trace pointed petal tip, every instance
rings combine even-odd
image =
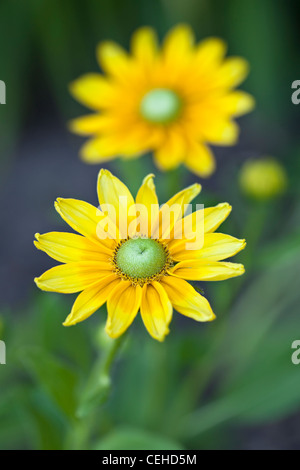
[[[212,313],[211,317],[206,321],[211,322],[212,322],[216,320],[217,319],[216,315],[212,312]]]
[[[124,333],[122,332],[115,333],[113,329],[113,328],[109,327],[111,326],[106,325],[105,330],[106,334],[112,339],[116,339],[122,335]]]
[[[220,208],[226,208],[230,214],[231,210],[232,212],[232,207],[229,203],[225,202],[221,202],[223,203],[220,203],[216,206]]]
[[[198,195],[200,193],[202,189],[202,185],[199,183],[195,183],[195,187]]]
[[[99,174],[104,174],[111,175],[111,173],[108,169],[102,168],[101,167]]]
[[[67,317],[65,321],[61,324],[65,327],[68,327],[76,325],[77,322],[75,322],[70,319],[67,319],[70,317]]]
[[[145,176],[143,182],[146,181],[151,178],[155,178],[155,174],[153,173],[149,173],[149,174]]]
[[[236,264],[236,268],[237,276],[239,275],[243,275],[245,273],[245,269],[244,265],[240,264]]]

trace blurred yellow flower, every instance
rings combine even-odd
[[[245,247],[245,241],[215,231],[232,210],[228,203],[223,203],[211,208],[202,208],[187,215],[185,209],[201,190],[200,184],[195,184],[178,193],[165,204],[159,207],[152,174],[145,178],[134,200],[127,187],[107,170],[100,170],[97,187],[100,209],[80,200],[58,198],[54,206],[64,220],[80,234],[52,232],[36,236],[35,246],[63,264],[53,267],[34,280],[41,290],[65,293],[80,292],[64,325],[73,325],[86,319],[107,302],[108,315],[105,332],[114,339],[119,336],[131,325],[139,310],[146,328],[153,338],[162,341],[169,330],[173,307],[180,313],[201,322],[212,321],[215,317],[208,301],[189,284],[186,280],[216,281],[238,276],[244,273],[244,267],[240,264],[222,261],[238,252]]]
[[[74,120],[69,124],[72,132],[93,137],[81,148],[81,156],[84,161],[91,163],[97,163],[113,159],[119,156],[126,159],[136,157],[148,151],[153,151],[157,166],[162,170],[169,170],[178,167],[182,162],[193,172],[202,177],[209,177],[215,169],[215,159],[207,144],[220,145],[233,145],[237,141],[239,130],[233,119],[251,110],[254,105],[254,100],[248,93],[233,90],[245,79],[248,73],[248,64],[244,59],[237,57],[225,59],[226,45],[221,39],[209,38],[195,45],[193,32],[188,25],[178,25],[169,32],[160,49],[155,32],[149,26],[137,30],[132,38],[130,55],[116,43],[108,41],[99,44],[97,51],[98,62],[106,75],[91,73],[83,76],[71,84],[70,91],[75,98],[86,106],[97,112]]]
[[[245,194],[255,199],[262,199],[260,200],[270,199],[279,195],[283,194],[287,187],[288,181],[286,172],[283,166],[273,158],[269,157],[267,157],[257,160],[249,160],[244,163],[240,173],[240,187]]]

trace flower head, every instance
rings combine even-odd
[[[234,145],[238,137],[238,128],[233,119],[251,110],[255,102],[248,93],[234,90],[245,78],[248,72],[248,64],[244,59],[236,57],[225,59],[226,47],[222,40],[215,38],[207,39],[196,45],[192,31],[188,25],[178,25],[169,32],[160,49],[154,31],[148,27],[141,28],[133,35],[130,54],[111,41],[100,43],[97,50],[98,61],[105,75],[97,74],[88,74],[71,83],[70,90],[74,97],[97,113],[73,120],[70,124],[70,129],[76,133],[93,137],[81,148],[81,157],[88,163],[98,163],[118,157],[131,158],[152,150],[157,166],[162,170],[170,170],[183,163],[193,172],[203,177],[208,177],[215,169],[215,159],[207,144],[220,145]]]
[[[201,189],[200,184],[195,184],[178,193],[160,207],[158,201],[152,175],[146,176],[134,200],[126,185],[106,170],[101,170],[98,179],[99,209],[83,201],[72,199],[57,199],[55,206],[62,218],[80,234],[53,232],[36,235],[35,246],[63,264],[54,267],[35,279],[37,286],[43,290],[65,293],[80,292],[64,325],[73,325],[86,319],[107,302],[108,316],[105,330],[113,339],[119,336],[131,325],[139,310],[146,328],[153,338],[162,341],[168,332],[173,310],[202,323],[216,318],[207,299],[194,289],[188,281],[213,281],[226,279],[243,274],[243,265],[222,261],[244,248],[246,242],[215,231],[231,211],[231,207],[226,203],[192,212],[187,215],[185,211]]]
[[[276,160],[270,157],[266,157],[258,160],[250,160],[246,161],[241,170],[240,175],[240,187],[244,193],[254,199],[261,200],[266,200],[274,198],[284,193],[287,187],[288,181],[286,172],[283,166]]]

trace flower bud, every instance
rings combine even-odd
[[[288,181],[286,172],[283,166],[278,161],[271,157],[266,157],[259,160],[249,160],[245,162],[240,172],[239,179],[240,186],[243,193],[252,198],[260,200],[265,200],[274,198],[284,193],[286,189]]]

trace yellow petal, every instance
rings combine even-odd
[[[159,208],[159,204],[153,180],[154,174],[150,174],[145,177],[136,197],[136,204],[140,206],[146,208],[144,209],[147,213],[147,234],[151,236],[152,230],[151,228],[158,219]],[[136,210],[139,210],[138,206]]]
[[[182,241],[182,235],[184,235],[185,241],[193,241],[197,235],[199,241],[203,242],[202,233],[214,232],[228,216],[233,208],[227,203],[221,203],[216,206],[195,211],[177,222],[174,228],[174,235],[169,247],[170,250],[174,250]]]
[[[189,150],[186,157],[185,163],[188,168],[194,173],[204,178],[209,177],[215,170],[216,165],[215,163],[215,159],[212,153],[208,148],[208,147],[202,144],[196,143],[198,142],[193,142],[190,146]]]
[[[95,207],[83,201],[72,199],[68,199],[58,198],[55,204],[55,208],[64,220],[75,230],[95,243],[100,244],[101,250],[111,255],[111,251],[114,241],[108,238],[103,240],[103,221],[105,218],[105,214]],[[116,238],[113,233],[109,234],[112,238]]]
[[[130,69],[130,62],[129,57],[126,51],[120,46],[116,43],[112,41],[106,41],[99,44],[96,52],[98,61],[103,70],[110,74],[114,76],[122,79],[126,75],[127,75]]]
[[[205,322],[214,320],[215,316],[207,299],[201,295],[188,283],[185,280],[169,276],[165,276],[162,280],[161,283],[165,290],[175,310],[184,315],[200,322]]]
[[[181,241],[172,252],[172,257],[175,261],[194,260],[194,259],[214,261],[220,261],[233,256],[246,247],[246,243],[245,240],[240,240],[229,235],[225,235],[220,233],[207,233],[204,238],[204,247],[198,250],[192,250],[186,249],[187,244],[185,240]]]
[[[225,56],[227,47],[224,41],[218,38],[207,38],[199,43],[196,50],[195,59],[195,63],[199,64],[202,68],[209,66],[214,66],[218,65]]]
[[[213,86],[222,87],[226,87],[231,88],[237,86],[244,81],[247,76],[249,72],[249,66],[248,62],[244,59],[239,57],[232,57],[227,59],[220,68],[218,72],[218,76],[214,82],[213,81]]]
[[[187,147],[179,129],[177,133],[174,129],[168,132],[163,144],[161,144],[155,152],[155,161],[159,169],[163,171],[168,171],[178,167],[183,161],[187,152]]]
[[[174,195],[170,200],[161,207],[159,214],[159,226],[154,226],[152,235],[154,238],[171,239],[174,237],[173,231],[174,227],[178,220],[181,219],[187,209],[187,205],[200,193],[201,189],[201,185],[197,183],[190,186]]]
[[[152,28],[148,27],[142,27],[135,32],[132,37],[131,47],[133,55],[137,58],[139,62],[148,67],[152,65],[157,55],[158,51],[158,47],[157,36],[155,32]]]
[[[81,291],[85,289],[103,277],[106,276],[112,272],[112,266],[106,262],[74,262],[53,267],[34,280],[37,285],[41,290],[64,293],[73,293]]]
[[[117,136],[100,136],[89,140],[82,147],[80,151],[80,157],[87,163],[100,163],[111,160],[116,158],[119,153],[120,147],[119,142]]]
[[[96,311],[106,302],[108,297],[115,286],[121,282],[120,278],[115,275],[116,274],[112,274],[105,277],[91,286],[87,288],[78,296],[73,305],[71,312],[63,324],[65,326],[69,326],[74,325],[86,319],[90,316]]]
[[[227,203],[221,203],[214,207],[205,208],[204,211],[204,232],[206,233],[210,232],[214,232],[222,223],[228,216],[233,208]]]
[[[116,120],[112,118],[105,115],[99,114],[92,114],[90,115],[84,116],[70,121],[68,126],[70,131],[82,135],[86,135],[99,134],[100,132],[107,131],[116,125]]]
[[[183,24],[179,24],[172,29],[166,36],[163,45],[163,54],[167,62],[173,63],[181,65],[181,63],[186,61],[187,57],[189,57],[191,53],[194,42],[194,35],[192,30],[189,25]]]
[[[116,137],[120,143],[120,156],[127,158],[134,158],[141,155],[141,153],[144,153],[155,146],[160,137],[159,131],[155,130],[150,130],[144,122],[133,121],[132,123],[128,124],[128,128],[127,133],[120,137]]]
[[[136,316],[140,307],[142,294],[142,288],[139,286],[134,286],[128,281],[122,281],[114,288],[109,297],[107,303],[108,316],[105,330],[110,337],[116,338],[123,334],[131,324]]]
[[[195,260],[187,260],[179,263],[173,268],[169,271],[174,275],[187,280],[217,281],[222,280],[228,279],[234,277],[244,274],[245,270],[243,265],[235,263],[223,262],[215,262]]]
[[[255,105],[255,101],[253,97],[249,94],[245,92],[238,90],[218,98],[217,108],[228,115],[233,116],[239,116],[244,114],[252,110]]]
[[[135,216],[135,205],[133,197],[128,189],[119,179],[114,176],[107,170],[101,169],[99,173],[98,180],[97,189],[100,206],[104,212],[108,211],[108,215],[112,214],[113,220],[115,218],[118,230],[119,230],[121,238],[127,238],[127,228],[129,223]]]
[[[107,261],[109,256],[108,254],[101,251],[101,245],[92,242],[86,238],[76,234],[59,232],[51,232],[43,234],[35,234],[37,241],[34,241],[35,246],[46,253],[57,261],[64,263],[79,261]]]
[[[141,304],[141,315],[145,326],[151,336],[155,339],[162,341],[169,332],[169,324],[172,318],[172,305],[168,297],[166,292],[160,283],[154,282],[144,286]]]
[[[208,123],[203,129],[202,133],[205,139],[214,145],[222,145],[224,146],[229,145],[233,145],[237,142],[239,135],[239,129],[238,125],[234,122],[223,119],[216,119],[216,118]]]
[[[115,92],[114,88],[109,82],[109,81],[99,74],[87,74],[76,80],[71,83],[69,87],[71,94],[80,102],[86,106],[92,109],[99,110],[104,108],[110,105],[113,99]]]

